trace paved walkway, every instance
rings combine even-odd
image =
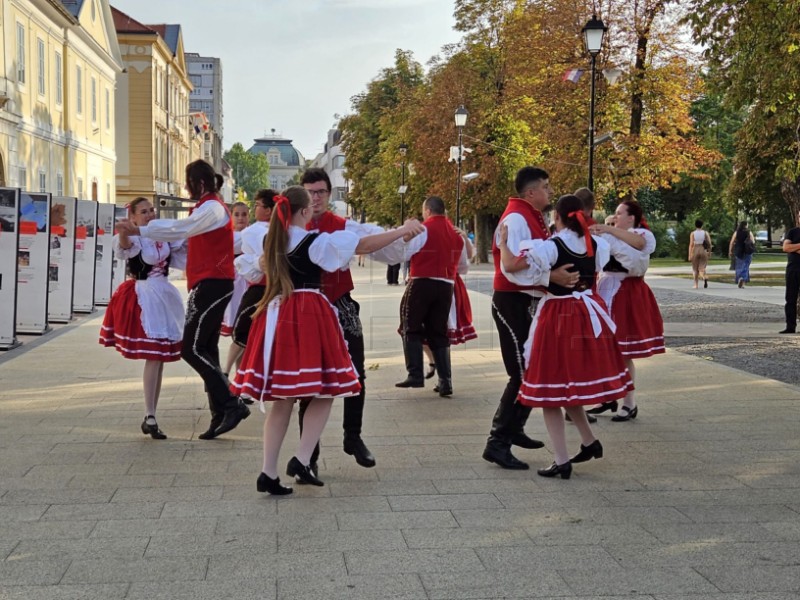
[[[471,293],[479,341],[453,350],[456,395],[445,400],[425,390],[397,390],[392,384],[404,376],[395,328],[402,287],[386,287],[381,267],[355,268],[368,346],[368,400],[364,437],[379,461],[375,469],[362,469],[341,451],[341,406],[337,406],[323,437],[322,489],[295,485],[295,495],[279,499],[256,494],[262,417],[257,413],[228,435],[210,443],[195,439],[209,421],[201,382],[183,363],[167,364],[158,421],[170,439],[159,443],[138,432],[142,416],[140,366],[96,344],[100,314],[0,363],[0,584],[0,599],[111,599],[468,598],[632,598],[638,600],[786,600],[800,597],[800,454],[798,389],[675,352],[641,362],[638,368],[639,419],[617,424],[602,416],[596,430],[605,447],[605,459],[577,465],[570,481],[541,479],[533,472],[508,472],[482,461],[480,454],[504,379],[487,296]],[[546,450],[516,452],[534,468],[549,464],[552,455]],[[534,411],[527,432],[545,440],[541,416]],[[287,462],[296,446],[296,435],[288,435],[282,462]],[[578,436],[568,429],[570,441],[577,451]]]

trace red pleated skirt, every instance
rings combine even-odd
[[[472,322],[472,314],[470,301],[466,287],[460,275],[456,274],[454,285],[454,301],[456,317],[455,328],[448,328],[448,334],[451,346],[461,344],[478,337]]]
[[[130,279],[123,282],[114,293],[107,307],[100,333],[99,343],[107,347],[114,347],[126,358],[133,359],[154,360],[164,362],[174,362],[181,359],[181,340],[173,341],[166,339],[153,339],[148,337],[142,326],[141,309],[139,305],[135,287],[136,281]]]
[[[622,355],[629,359],[644,358],[665,352],[664,331],[663,320],[657,303],[652,291],[642,277],[628,277],[622,280],[620,288],[614,296],[612,303],[611,316],[617,327],[616,335]]]
[[[530,360],[517,398],[522,404],[535,407],[561,407],[575,405],[590,405],[622,399],[634,386],[621,355],[614,335],[604,322],[599,337],[594,336],[588,310],[581,300],[570,297],[565,299],[549,299],[542,307],[537,319]],[[593,299],[605,308],[602,298],[594,294]]]
[[[263,311],[253,319],[245,351],[231,389],[233,394],[266,400],[288,398],[323,396],[344,397],[356,395],[361,389],[357,373],[351,360],[335,310],[328,300],[320,293],[295,291],[281,304],[273,339],[267,329],[267,312]],[[268,369],[264,364],[265,343],[273,344]]]

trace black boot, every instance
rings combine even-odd
[[[441,347],[439,348],[430,348],[434,357],[434,361],[436,365],[436,369],[439,375],[439,381],[437,387],[437,391],[440,397],[447,397],[453,394],[450,354],[450,347]]]
[[[240,422],[250,416],[250,410],[240,399],[233,397],[229,403],[222,417],[222,421],[215,431],[215,436],[219,436],[233,429],[238,426]]]
[[[349,433],[345,432],[343,442],[343,449],[346,454],[354,456],[356,463],[363,467],[370,468],[376,466],[376,460],[361,438],[360,434],[354,433]]]
[[[424,387],[423,363],[423,354],[422,341],[415,336],[406,336],[403,343],[406,367],[408,375],[405,380],[394,385],[397,387],[404,388],[420,388]]]

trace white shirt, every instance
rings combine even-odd
[[[317,237],[309,247],[309,257],[312,262],[328,272],[332,272],[345,269],[354,254],[360,238],[355,234],[346,230],[329,233],[319,233]],[[288,231],[289,235],[288,252],[293,251],[300,242],[312,232],[291,224]]]
[[[214,200],[208,200],[194,210],[188,217],[181,219],[155,219],[146,225],[139,227],[140,236],[160,241],[174,242],[212,231],[224,226],[229,222],[230,218],[225,208],[221,203]]]
[[[185,269],[186,261],[186,249],[184,241],[159,244],[155,241],[137,236],[129,236],[129,240],[132,244],[130,248],[122,248],[120,244],[119,235],[115,235],[113,239],[113,247],[115,258],[123,260],[128,260],[140,254],[142,259],[146,264],[156,265],[170,256],[170,267],[180,270]]]
[[[649,260],[656,247],[656,241],[652,232],[645,228],[635,228],[628,231],[641,235],[645,241],[645,247],[641,250],[636,249],[625,242],[614,236],[606,233],[601,236],[609,245],[611,254],[627,271],[627,276],[640,277],[644,276],[649,266]]]
[[[520,245],[520,251],[528,263],[528,268],[515,273],[518,279],[522,281],[522,285],[532,285],[536,282],[541,281],[543,271],[549,272],[558,259],[558,248],[553,240],[557,237],[562,240],[568,249],[576,254],[584,254],[586,250],[586,241],[584,237],[579,237],[573,230],[563,229],[547,240],[525,240]],[[610,258],[610,251],[609,244],[599,236],[592,236],[597,245],[595,253],[595,271],[600,273]]]
[[[263,243],[269,229],[269,222],[263,221],[257,221],[241,231],[241,255],[234,260],[234,265],[238,274],[243,277],[246,281],[253,283],[260,281],[264,274],[261,270],[259,260],[263,253]]]
[[[508,237],[506,244],[509,250],[517,257],[520,253],[522,243],[531,241],[532,235],[525,219],[520,213],[509,213],[499,224],[495,234],[495,244],[499,243],[500,237],[500,229],[503,224],[507,225]],[[549,285],[550,270],[542,271],[538,273],[538,279],[532,282],[528,282],[525,277],[521,275],[524,271],[510,273],[506,271],[501,262],[500,267],[501,273],[512,283],[522,286],[536,285],[546,287]],[[535,290],[524,290],[524,292],[537,297],[542,296],[542,292]]]

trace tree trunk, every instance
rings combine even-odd
[[[630,130],[630,135],[640,135],[642,122],[643,110],[643,105],[642,84],[644,80],[645,72],[645,61],[646,61],[649,27],[646,33],[640,34],[637,41],[636,57],[633,76],[634,82],[632,88]]]
[[[796,226],[800,225],[800,221],[798,221],[798,214],[800,211],[800,177],[793,179],[783,179],[780,184],[781,191],[783,198],[786,202],[791,212],[794,222]]]
[[[492,236],[497,218],[480,212],[475,215],[475,236],[478,259],[479,263],[486,263],[491,261]]]

